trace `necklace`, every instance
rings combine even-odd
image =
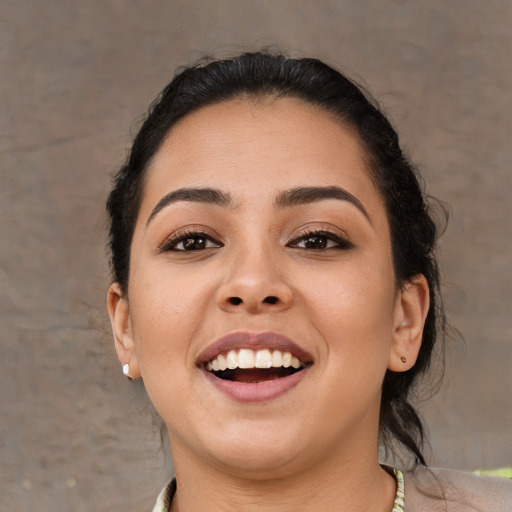
[[[392,512],[404,512],[405,503],[404,482],[403,474],[400,470],[393,468],[393,472],[395,476],[397,484],[397,489],[396,493],[393,507]]]
[[[172,479],[159,496],[153,512],[166,512],[168,511],[173,497],[176,491],[176,480]],[[397,484],[397,489],[393,506],[392,512],[404,512],[405,503],[404,484],[404,479],[403,474],[399,469],[392,468]]]

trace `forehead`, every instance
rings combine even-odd
[[[149,166],[142,203],[154,203],[171,190],[184,187],[205,186],[227,189],[235,195],[258,195],[260,199],[277,191],[300,186],[342,186],[358,196],[379,195],[371,180],[363,150],[355,132],[330,113],[295,98],[271,98],[230,100],[202,108],[186,116],[173,127]]]

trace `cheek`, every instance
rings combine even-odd
[[[139,274],[131,285],[131,293],[134,299],[130,303],[131,318],[137,353],[143,371],[150,366],[163,367],[167,363],[185,365],[190,363],[190,343],[196,330],[204,318],[211,293],[207,290],[213,286],[202,273],[170,272],[157,266],[152,270],[148,268],[144,276]]]
[[[133,283],[132,292],[134,300],[130,303],[133,332],[137,357],[140,365],[141,373],[145,388],[153,404],[166,423],[179,411],[186,407],[181,397],[186,396],[192,386],[190,369],[194,366],[193,340],[196,333],[201,327],[206,306],[204,288],[198,286],[188,278],[173,276],[165,276],[158,272],[159,279],[140,279]]]
[[[356,269],[347,267],[336,276],[318,274],[303,285],[302,292],[309,310],[308,314],[314,326],[326,340],[329,351],[339,353],[352,361],[361,359],[374,360],[379,353],[383,358],[387,358],[391,346],[394,311],[395,288],[392,274],[388,268]]]

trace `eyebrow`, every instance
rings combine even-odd
[[[176,202],[185,201],[203,203],[227,207],[233,205],[233,199],[228,193],[212,188],[183,188],[171,192],[165,195],[157,204],[152,211],[147,221],[146,225],[148,225],[155,216],[163,209],[169,205]]]
[[[325,187],[299,187],[284,191],[278,194],[274,204],[278,208],[284,208],[317,202],[330,199],[346,201],[352,204],[359,209],[371,224],[371,219],[367,211],[359,199],[352,194],[341,187],[337,186],[327,186]],[[223,207],[234,207],[234,202],[232,197],[229,193],[213,188],[183,188],[171,192],[165,195],[157,204],[152,211],[147,221],[147,226],[157,214],[163,209],[169,205],[181,201],[185,201],[216,205]]]
[[[352,204],[359,209],[371,224],[371,219],[367,211],[361,201],[355,196],[343,188],[338,186],[327,186],[325,187],[300,187],[285,191],[278,195],[275,202],[276,207],[283,208],[322,201],[332,199],[346,201]]]

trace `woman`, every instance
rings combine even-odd
[[[400,471],[378,465],[379,442],[390,449],[396,441],[413,455],[415,470],[405,475],[405,510],[506,510],[512,487],[504,480],[427,470],[421,448],[424,431],[409,398],[411,387],[428,368],[437,339],[443,336],[444,315],[439,298],[439,277],[435,257],[436,230],[413,167],[401,151],[396,133],[378,108],[347,78],[319,61],[256,53],[184,70],[162,91],[135,140],[128,160],[117,176],[108,204],[113,277],[107,300],[117,354],[128,378],[142,378],[151,400],[167,426],[176,477],[162,493],[155,509],[188,512],[203,510],[397,511],[404,509],[404,477]]]

